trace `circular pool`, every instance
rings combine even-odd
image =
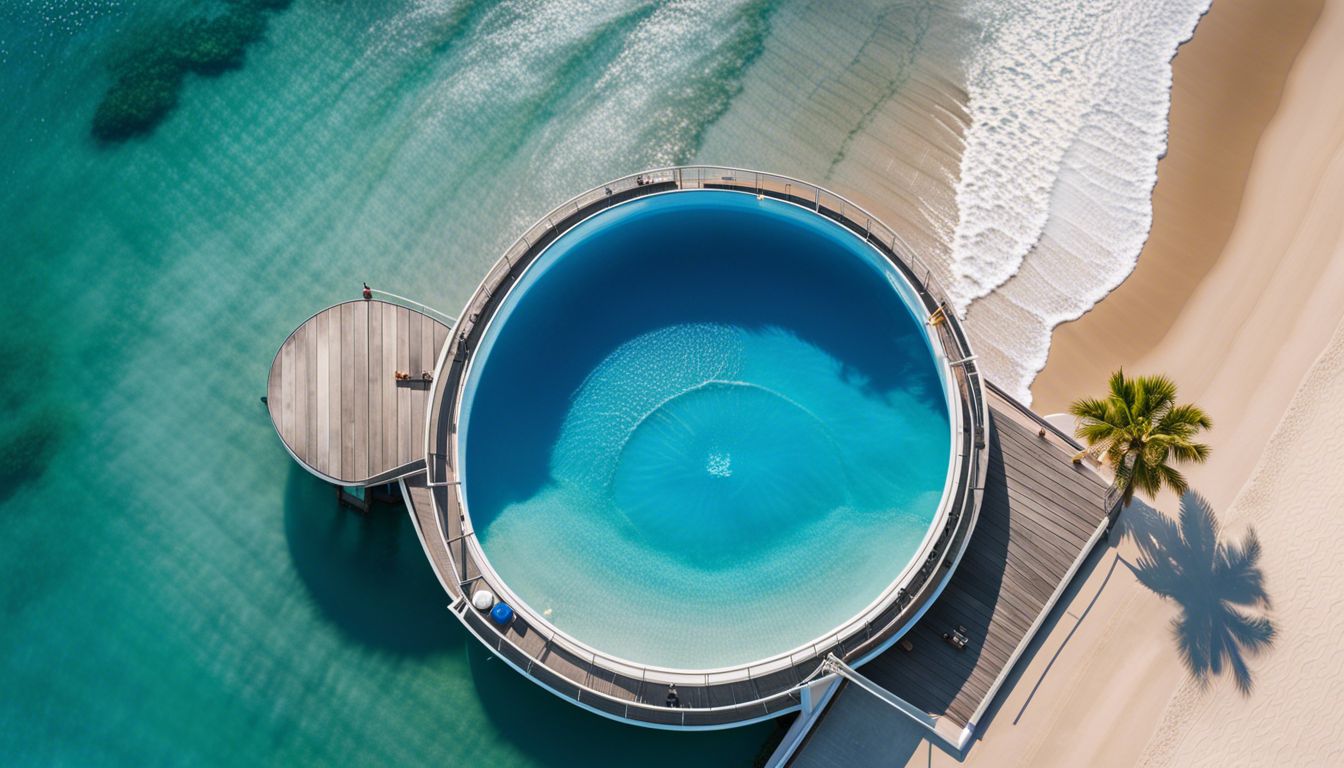
[[[950,387],[909,282],[863,239],[823,216],[787,202],[731,191],[694,190],[649,195],[606,209],[566,231],[529,266],[494,312],[469,364],[459,408],[458,463],[468,526],[516,609],[602,654],[647,666],[680,670],[724,669],[790,653],[855,622],[900,585],[940,519],[951,463]]]

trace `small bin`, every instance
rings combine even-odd
[[[493,621],[499,625],[503,626],[508,624],[514,618],[514,611],[507,603],[499,602],[494,605],[490,612],[490,616]]]

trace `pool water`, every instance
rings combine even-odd
[[[685,669],[712,669],[759,660],[810,643],[861,612],[901,574],[928,532],[946,485],[950,446],[947,398],[924,327],[909,308],[908,287],[878,252],[837,224],[789,203],[726,191],[682,191],[642,198],[597,214],[560,237],[521,278],[491,323],[472,363],[462,404],[462,477],[469,514],[488,560],[514,593],[558,628],[604,653],[644,664]]]

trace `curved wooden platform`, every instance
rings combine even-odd
[[[275,355],[268,379],[267,402],[272,422],[287,449],[301,465],[326,481],[347,486],[367,486],[388,482],[423,466],[426,405],[431,383],[419,379],[423,371],[432,371],[450,330],[443,323],[419,311],[383,301],[355,300],[330,307],[310,317],[287,338]],[[410,372],[413,381],[396,381],[395,371]]]
[[[584,193],[562,205],[525,233],[495,264],[468,303],[444,355],[431,407],[427,475],[404,479],[401,484],[426,552],[452,601],[450,609],[495,656],[555,694],[612,719],[659,728],[714,729],[780,715],[800,708],[803,686],[815,677],[828,653],[849,661],[865,658],[892,642],[937,596],[976,524],[989,459],[985,444],[989,418],[978,369],[958,319],[949,313],[931,334],[948,363],[960,408],[956,424],[955,491],[947,497],[947,520],[938,534],[930,538],[919,568],[879,609],[790,654],[732,668],[705,672],[659,669],[609,657],[565,635],[515,597],[484,559],[464,505],[457,462],[458,410],[469,363],[493,316],[520,275],[558,238],[592,214],[638,197],[681,189],[720,189],[776,198],[809,209],[842,225],[870,244],[904,274],[931,315],[941,304],[921,277],[914,258],[899,251],[899,237],[842,197],[797,180],[720,167],[682,167],[628,176]],[[502,627],[471,606],[469,595],[481,587],[508,598],[516,615]],[[668,704],[670,685],[676,685],[679,703]]]

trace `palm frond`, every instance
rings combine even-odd
[[[1137,377],[1137,386],[1141,388],[1144,395],[1143,408],[1144,413],[1155,419],[1166,414],[1173,408],[1177,391],[1175,383],[1167,376],[1158,374]]]
[[[1172,379],[1161,374],[1127,377],[1122,368],[1112,373],[1108,381],[1108,394],[1103,398],[1082,398],[1071,404],[1069,412],[1079,419],[1076,435],[1093,449],[1094,455],[1102,455],[1116,473],[1116,485],[1123,493],[1123,504],[1130,504],[1136,490],[1154,497],[1165,485],[1182,494],[1189,487],[1184,476],[1169,464],[1205,462],[1210,453],[1209,445],[1194,440],[1199,431],[1212,427],[1212,420],[1197,406],[1176,404],[1177,388]]]
[[[1212,451],[1207,444],[1195,443],[1182,439],[1176,439],[1169,442],[1170,456],[1180,462],[1200,463],[1205,462]]]
[[[1093,398],[1084,398],[1074,401],[1069,407],[1069,413],[1080,419],[1105,422],[1109,404],[1102,400]]]
[[[1184,494],[1189,490],[1188,482],[1182,473],[1175,468],[1165,463],[1159,463],[1154,466],[1154,470],[1161,478],[1161,482],[1174,492],[1178,494]],[[1157,491],[1152,492],[1155,496]]]
[[[1076,430],[1076,436],[1083,440],[1090,446],[1096,446],[1100,444],[1108,444],[1117,436],[1118,432],[1114,426],[1105,422],[1083,422]]]
[[[1206,430],[1211,429],[1213,425],[1211,418],[1200,408],[1192,404],[1175,405],[1167,412],[1162,420],[1163,425],[1186,425]]]

